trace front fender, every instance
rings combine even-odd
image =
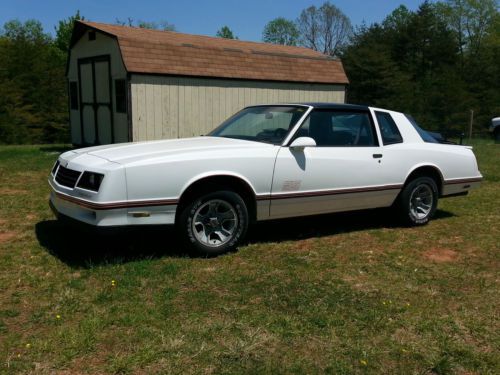
[[[248,179],[242,175],[233,171],[221,170],[215,170],[213,171],[209,171],[195,175],[185,183],[181,190],[180,196],[182,196],[190,186],[199,181],[206,178],[213,177],[232,177],[237,178],[245,182],[251,189],[255,196],[257,194],[256,189]]]

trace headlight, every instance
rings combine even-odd
[[[59,160],[57,160],[52,169],[51,174],[55,176],[55,175],[60,163],[59,164]]]
[[[91,172],[86,172],[88,171],[84,172],[79,181],[77,187],[97,192],[98,191],[104,177],[104,175],[102,174]]]

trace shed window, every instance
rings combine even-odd
[[[69,83],[69,87],[70,105],[70,109],[73,110],[78,110],[78,89],[77,82],[73,82],[75,81]]]
[[[96,32],[94,31],[89,31],[88,36],[89,41],[93,41],[96,40]]]
[[[382,136],[383,144],[386,145],[401,143],[404,141],[395,122],[390,114],[386,112],[381,112],[377,111],[375,112],[379,125],[380,131]]]
[[[122,79],[117,79],[119,80],[115,80],[115,90],[116,112],[118,113],[126,113],[127,109],[127,89],[126,80]]]

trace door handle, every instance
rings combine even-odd
[[[383,154],[373,154],[373,158],[378,159],[378,158],[382,158],[383,156]]]

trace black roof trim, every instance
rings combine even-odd
[[[362,110],[364,111],[369,110],[369,107],[364,105],[358,105],[350,104],[338,103],[316,102],[304,102],[302,103],[289,103],[292,104],[297,104],[310,106],[317,109],[331,109],[354,110]]]
[[[292,106],[313,107],[313,109],[337,110],[350,111],[368,111],[370,106],[339,103],[315,102],[292,102],[288,103],[277,103],[261,104],[249,105],[244,108],[255,107],[264,107],[268,106],[271,107],[288,106]]]

